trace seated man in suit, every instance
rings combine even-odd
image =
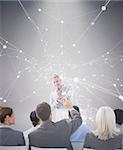
[[[15,116],[12,108],[8,107],[3,107],[1,108],[0,109],[0,146],[21,146],[25,144],[23,134],[22,132],[11,129],[9,126],[15,124]]]
[[[33,132],[29,134],[29,140],[30,146],[42,147],[43,148],[47,147],[54,148],[67,148],[70,150],[72,150],[72,146],[70,142],[70,137],[73,132],[81,125],[82,121],[80,114],[80,113],[73,108],[72,103],[70,100],[66,100],[64,103],[64,105],[70,112],[72,116],[72,120],[71,121],[65,120],[66,119],[56,122],[57,123],[52,122],[52,117],[51,108],[49,104],[45,102],[42,103],[37,106],[36,111],[37,115],[39,118],[41,122],[41,124],[39,128]]]

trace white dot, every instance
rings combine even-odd
[[[31,20],[31,19],[28,15],[28,19]]]
[[[101,8],[103,12],[104,11],[106,10],[106,6],[102,6]]]
[[[6,49],[8,47],[5,45],[3,45],[3,49]]]
[[[79,82],[79,78],[78,77],[74,77],[73,80],[75,83]]]
[[[36,94],[36,91],[33,91],[33,94]]]
[[[7,101],[8,100],[4,99],[3,102],[6,103]]]
[[[90,87],[94,88],[94,85],[93,85]]]
[[[113,86],[116,87],[116,84],[114,82]]]
[[[76,53],[80,54],[82,52],[79,51]]]
[[[41,12],[41,8],[38,8],[38,11]]]
[[[76,47],[76,45],[77,44],[73,43],[73,47]]]
[[[8,43],[8,41],[5,42]]]
[[[122,62],[123,60],[121,57],[120,61]]]
[[[86,78],[81,79],[84,81],[86,81]]]
[[[122,102],[123,100],[123,95],[119,95],[119,98]]]
[[[17,75],[17,79],[20,78],[20,75]]]
[[[106,54],[110,54],[108,51]]]
[[[22,50],[20,50],[19,53],[22,53]]]
[[[119,86],[123,87],[123,84],[122,84]]]
[[[64,20],[61,20],[60,23],[63,24],[64,24]]]
[[[0,100],[3,100],[3,97],[0,97]]]
[[[94,22],[91,22],[91,25],[94,25]]]

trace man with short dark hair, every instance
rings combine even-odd
[[[65,119],[55,123],[53,122],[52,121],[52,114],[50,105],[48,103],[44,102],[38,105],[36,109],[37,116],[38,116],[41,122],[41,124],[39,128],[33,132],[29,134],[29,140],[30,146],[42,147],[43,148],[47,147],[52,148],[67,148],[70,150],[72,150],[72,145],[71,147],[70,138],[71,134],[81,125],[82,121],[81,117],[79,112],[74,109],[71,101],[70,100],[66,100],[64,103],[64,107],[65,107],[70,111],[72,118],[72,120],[71,121],[65,120]]]
[[[15,116],[12,108],[8,107],[3,107],[1,108],[0,109],[0,146],[20,146],[25,144],[23,134],[22,132],[11,129],[9,126],[15,124]]]

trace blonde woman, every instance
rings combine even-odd
[[[100,108],[99,109],[96,115],[96,127],[97,127],[95,131],[91,133],[87,134],[84,145],[84,147],[89,148],[91,148],[99,150],[111,150],[122,149],[122,136],[119,130],[119,129],[116,128],[116,123],[114,111],[109,107],[107,106],[104,107],[104,106]]]

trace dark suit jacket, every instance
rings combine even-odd
[[[55,123],[49,120],[45,122],[35,131],[29,134],[29,142],[31,146],[42,147],[42,148],[46,147],[59,148],[69,148],[67,149],[72,150],[72,147],[70,141],[70,137],[73,132],[81,125],[82,121],[80,114],[76,110],[72,110],[71,113],[72,117],[73,117],[72,121],[65,120],[61,120],[61,121]]]
[[[0,146],[20,146],[25,145],[23,134],[22,132],[14,130],[8,127],[0,127]]]
[[[90,134],[87,134],[84,145],[84,147],[89,148],[95,149],[98,150],[111,150],[122,149],[122,136],[121,134],[117,136],[116,136],[113,138],[106,140],[106,141],[98,139],[98,137],[97,137],[92,133],[88,133]]]

